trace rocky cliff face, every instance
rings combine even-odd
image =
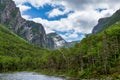
[[[49,33],[51,34],[47,34],[47,47],[50,49],[59,49],[57,48],[67,47],[68,44],[67,43],[61,36],[55,33]]]
[[[96,33],[100,32],[112,25],[119,21],[120,21],[120,9],[116,11],[111,17],[103,18],[99,19],[98,24],[93,28],[92,32],[93,34]]]
[[[68,47],[72,46],[70,45],[59,35],[55,33],[51,33],[46,36],[46,33],[43,26],[41,25],[43,24],[36,23],[32,21],[28,21],[22,18],[21,15],[19,8],[16,7],[15,3],[11,0],[0,0],[0,23],[4,24],[6,26],[11,30],[20,36],[28,41],[28,42],[41,47],[51,49],[57,49],[63,47]]]
[[[101,31],[104,27],[105,24],[108,19],[109,21],[109,18],[102,18],[98,20],[98,24],[94,27],[92,33],[97,33]]]
[[[32,21],[28,21],[22,18],[20,12],[19,8],[16,7],[15,3],[11,0],[0,0],[0,23],[4,24],[5,25],[14,32],[18,34],[18,35],[22,37],[31,43],[41,47],[44,47],[45,49],[46,45],[46,34],[43,26],[41,25],[43,24],[39,24]]]

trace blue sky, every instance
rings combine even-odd
[[[62,18],[67,18],[68,14],[73,12],[74,11],[69,11],[68,13],[61,15],[55,17],[49,18],[47,12],[49,12],[55,8],[59,8],[60,12],[61,11],[65,10],[60,7],[62,6],[54,6],[54,7],[48,4],[44,5],[44,7],[36,8],[29,3],[24,3],[25,6],[28,6],[32,8],[23,12],[23,15],[30,15],[32,19],[33,18],[41,17],[42,19],[46,19],[50,21],[56,20],[60,20]]]
[[[106,17],[108,17],[113,14],[116,10],[120,8],[120,2],[119,0],[113,1],[114,0],[107,1],[109,0],[100,0],[102,1],[94,0],[74,0],[14,0],[16,4],[20,9],[23,18],[24,18],[28,20],[32,20],[38,23],[44,24],[43,25],[45,29],[47,34],[53,32],[55,32],[62,36],[66,41],[73,41],[80,40],[85,36],[83,35],[87,34],[91,33],[92,29],[97,23],[99,18]]]

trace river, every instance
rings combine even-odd
[[[31,72],[16,72],[14,73],[0,73],[0,80],[65,80],[65,79],[58,77],[51,76],[43,75]]]

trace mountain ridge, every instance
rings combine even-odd
[[[14,2],[15,1],[9,0],[0,0],[0,23],[4,24],[5,25],[11,30],[23,38],[28,41],[28,42],[41,47],[45,48],[47,44],[46,43],[46,33],[42,24],[33,22],[34,21],[29,21],[22,18],[21,15],[19,8],[17,7],[16,6]]]
[[[93,34],[98,33],[107,28],[119,21],[120,21],[120,9],[118,10],[111,16],[110,17],[102,18],[98,20],[98,24],[93,28],[92,32]]]
[[[0,23],[1,23],[6,26],[11,30],[21,37],[28,41],[30,43],[43,48],[53,49],[57,49],[62,47],[66,47],[67,46],[67,42],[59,35],[60,34],[54,33],[60,37],[58,37],[56,38],[57,40],[61,38],[62,41],[61,42],[61,43],[59,43],[60,41],[61,40],[57,41],[56,43],[56,40],[52,39],[56,37],[52,37],[51,35],[51,38],[47,38],[49,34],[46,34],[46,32],[43,25],[40,23],[36,23],[32,21],[26,20],[23,18],[22,17],[20,11],[18,7],[16,7],[15,2],[11,0],[0,0]],[[58,44],[55,44],[58,42],[59,44],[59,47]],[[52,45],[50,44],[53,43]],[[63,44],[62,42],[63,41]]]

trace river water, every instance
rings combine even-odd
[[[35,73],[29,72],[19,72],[15,73],[0,73],[0,80],[65,80],[65,79],[58,77],[51,76],[43,75]]]

